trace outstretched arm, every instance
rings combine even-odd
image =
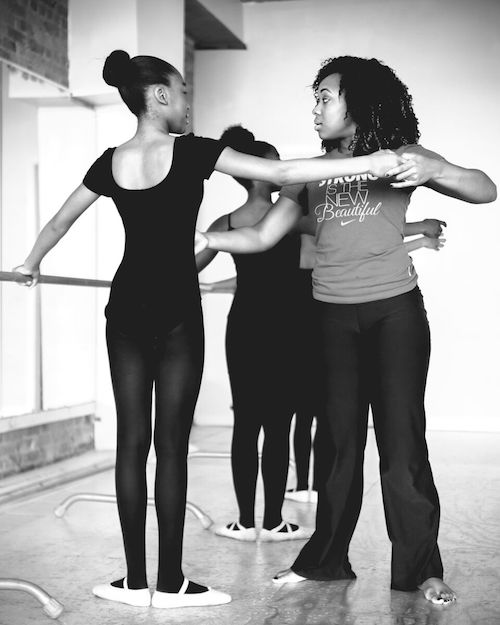
[[[424,185],[442,194],[472,203],[486,203],[494,201],[497,196],[497,189],[493,181],[481,170],[465,168],[446,161],[441,155],[426,149],[419,145],[400,147],[396,152],[405,158],[410,159],[414,162],[414,166],[395,176],[398,181],[391,185],[396,188]]]
[[[234,293],[236,289],[236,276],[233,277],[209,283],[201,282],[199,283],[201,293],[207,292],[218,293]]]
[[[221,153],[215,165],[215,170],[232,176],[271,182],[281,186],[320,180],[342,176],[369,173],[379,177],[387,177],[405,172],[415,165],[411,161],[407,161],[390,150],[381,150],[373,154],[351,158],[335,158],[321,157],[301,159],[281,160],[268,159],[240,153],[227,146]]]
[[[198,272],[200,272],[210,264],[217,254],[219,250],[214,250],[202,247],[201,251],[197,251],[198,245],[198,241],[200,241],[200,233],[197,231],[195,242],[195,259]],[[213,222],[208,228],[207,232],[220,232],[227,231],[228,225],[228,215],[223,215]]]
[[[442,228],[447,226],[446,222],[434,218],[430,219],[424,219],[423,221],[406,223],[404,225],[404,237],[421,234],[431,238],[438,238],[442,233]]]
[[[42,260],[45,256],[59,241],[66,233],[72,225],[99,196],[81,183],[72,193],[64,203],[60,209],[49,221],[40,232],[31,251],[23,264],[12,270],[32,278],[25,283],[26,286],[34,286],[38,281],[40,272],[39,267]]]
[[[250,253],[263,251],[271,248],[288,232],[292,229],[302,215],[301,206],[285,196],[281,196],[278,200],[260,221],[252,227],[243,227],[224,232],[204,232],[205,246],[212,250],[224,251],[234,253]]]
[[[438,251],[445,245],[446,239],[442,238],[434,238],[426,236],[423,236],[404,243],[407,252],[410,253],[416,250],[424,247]]]

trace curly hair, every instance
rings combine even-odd
[[[256,140],[253,133],[240,125],[234,125],[225,129],[220,138],[222,144],[243,153],[264,158],[271,153],[275,153],[279,159],[279,154],[276,148],[269,143],[262,141]],[[249,190],[252,186],[252,181],[248,179],[237,177],[233,178],[246,189]]]
[[[369,59],[349,56],[340,56],[325,60],[320,67],[312,86],[316,96],[320,84],[325,78],[334,73],[340,74],[340,93],[344,94],[348,113],[357,126],[351,147],[355,155],[369,154],[380,149],[395,149],[403,145],[417,143],[420,136],[417,119],[412,106],[412,99],[405,84],[399,79],[391,68],[374,58]],[[338,147],[338,140],[324,140],[322,146],[327,152]]]

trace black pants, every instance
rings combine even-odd
[[[147,587],[145,553],[145,529],[147,498],[146,477],[146,462],[152,439],[152,390],[155,389],[155,414],[154,441],[156,456],[155,498],[159,535],[159,557],[157,587],[160,591],[177,592],[183,580],[181,565],[187,482],[187,461],[188,441],[202,374],[204,342],[201,309],[161,337],[143,333],[141,337],[127,334],[108,323],[107,330],[107,343],[117,415],[116,492],[127,565],[127,579],[130,589]]]
[[[429,577],[443,578],[442,564],[437,544],[440,508],[429,462],[425,434],[424,395],[430,350],[429,328],[420,290],[416,288],[410,292],[388,299],[354,305],[318,303],[317,307],[322,335],[322,355],[326,378],[326,421],[332,444],[330,472],[325,487],[320,489],[315,533],[302,550],[292,568],[295,572],[313,580],[346,579],[355,577],[348,559],[348,547],[358,519],[363,495],[363,464],[367,430],[368,406],[372,406],[375,432],[380,458],[380,472],[384,507],[388,532],[392,545],[391,588],[411,591]]]
[[[257,314],[246,306],[233,305],[228,318],[226,338],[226,354],[233,401],[234,425],[231,452],[233,481],[239,509],[239,522],[246,527],[255,527],[255,506],[256,484],[259,466],[258,449],[258,439],[261,428],[264,433],[261,468],[264,488],[264,508],[263,527],[270,530],[282,522],[281,512],[287,480],[289,457],[289,439],[290,427],[295,405],[295,351],[292,330],[288,321],[275,313]]]

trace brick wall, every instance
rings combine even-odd
[[[39,467],[83,453],[94,448],[94,428],[93,417],[89,415],[7,432],[0,434],[0,478]]]
[[[0,56],[64,86],[68,86],[68,0],[0,0]]]

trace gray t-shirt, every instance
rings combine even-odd
[[[314,183],[291,185],[282,189],[279,194],[296,202],[316,220],[316,256],[313,274],[313,295],[316,300],[334,303],[360,303],[389,298],[412,290],[417,285],[417,276],[410,258],[404,246],[404,233],[405,215],[413,188],[395,189],[390,186],[389,181],[366,174],[336,178]]]

